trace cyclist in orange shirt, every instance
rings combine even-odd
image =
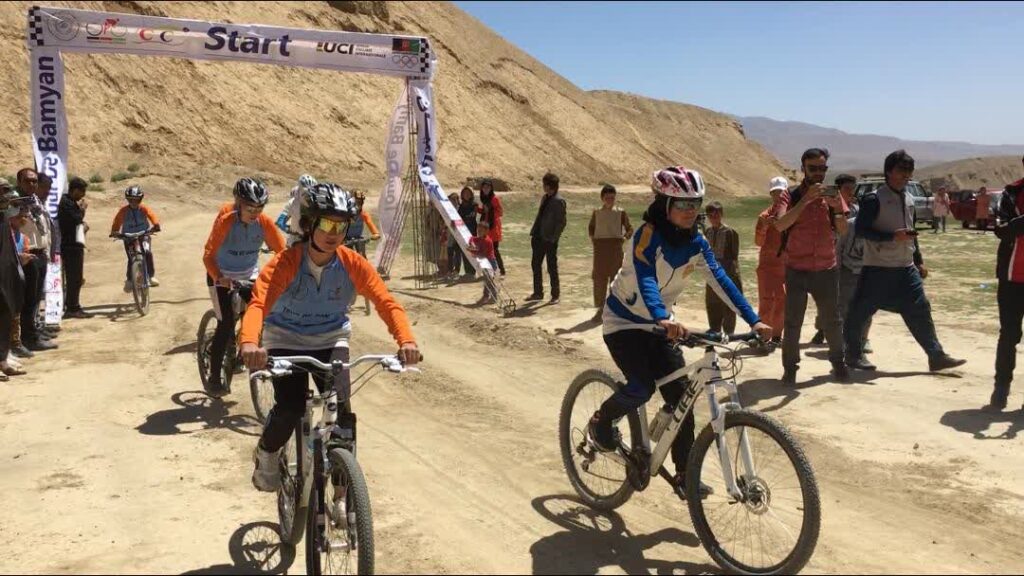
[[[132,185],[125,190],[124,196],[128,204],[122,207],[116,214],[111,227],[110,237],[115,237],[119,234],[131,234],[145,231],[160,232],[160,223],[155,213],[147,206],[142,205],[144,193],[140,185]],[[150,286],[156,287],[161,285],[155,276],[155,267],[151,244],[151,239],[148,235],[142,240],[141,244],[144,251],[146,263],[148,269]],[[129,259],[124,290],[127,294],[132,291],[131,272]],[[127,241],[125,247],[126,254],[130,255]]]
[[[303,240],[275,257],[263,268],[254,287],[252,300],[243,319],[240,338],[242,359],[250,370],[265,369],[269,356],[307,355],[326,363],[335,360],[348,361],[348,339],[351,333],[349,309],[357,294],[370,298],[399,348],[398,357],[406,365],[418,363],[420,356],[405,310],[393,297],[371,263],[343,244],[349,227],[358,218],[354,201],[348,192],[333,184],[323,183],[304,194],[300,220]],[[254,452],[255,467],[252,478],[254,486],[260,491],[276,491],[280,484],[278,452],[287,442],[304,412],[308,382],[307,373],[298,372],[273,379],[275,404],[270,412],[261,438]],[[314,373],[314,381],[322,391],[327,375]],[[339,402],[347,402],[349,398],[339,398]]]
[[[262,211],[270,198],[264,184],[250,178],[242,178],[235,185],[235,192],[239,205],[237,210],[218,215],[204,250],[203,260],[207,273],[207,285],[210,289],[213,305],[219,321],[211,346],[209,389],[213,395],[224,392],[221,376],[223,357],[235,325],[234,311],[232,305],[231,289],[233,282],[255,279],[259,269],[258,263],[260,247],[265,243],[277,254],[285,250],[285,240],[273,221]],[[244,299],[248,300],[248,294],[242,294]]]

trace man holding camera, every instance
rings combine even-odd
[[[843,361],[844,357],[841,319],[838,302],[839,273],[836,254],[836,234],[841,235],[847,231],[847,206],[836,190],[827,190],[824,184],[829,156],[828,150],[813,148],[802,153],[801,164],[804,178],[800,185],[781,194],[779,216],[774,225],[783,235],[780,253],[784,253],[786,266],[786,294],[782,360],[784,369],[783,384],[795,384],[797,371],[800,360],[799,342],[809,295],[813,298],[818,309],[822,327],[829,346],[829,358],[836,378],[841,381],[848,379],[848,371]]]
[[[872,370],[877,368],[863,357],[863,335],[866,324],[879,309],[901,314],[913,336],[928,355],[930,371],[938,371],[963,365],[967,361],[953,358],[945,353],[937,338],[929,302],[925,294],[923,281],[928,275],[919,247],[913,221],[912,201],[905,190],[914,173],[915,161],[905,150],[897,150],[886,157],[884,163],[885,183],[875,191],[865,194],[860,202],[860,211],[855,224],[856,234],[864,239],[863,266],[859,283],[848,313],[845,331],[847,365],[853,369]]]

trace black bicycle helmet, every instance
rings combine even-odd
[[[130,200],[137,199],[141,200],[144,196],[144,193],[140,185],[132,185],[125,189],[124,194],[125,199]]]
[[[310,189],[304,191],[300,208],[300,225],[303,231],[308,233],[318,222],[322,216],[333,216],[351,219],[357,212],[353,195],[334,183],[320,183]]]
[[[242,201],[250,202],[259,206],[263,206],[267,204],[269,200],[269,195],[265,185],[257,180],[250,178],[242,178],[237,181],[234,188],[234,193],[235,197]]]

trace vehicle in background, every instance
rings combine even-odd
[[[967,189],[950,193],[950,212],[953,217],[961,222],[964,229],[973,227],[977,228],[976,218],[977,198],[979,191]],[[997,222],[998,207],[1004,190],[998,190],[989,190],[987,196],[990,217],[986,227],[994,229]]]
[[[931,194],[924,189],[918,181],[912,180],[908,183],[906,191],[913,200],[913,220],[915,229],[919,223],[931,226],[933,218],[934,199]],[[854,196],[859,199],[865,194],[876,190],[885,182],[883,174],[866,174],[858,181]]]

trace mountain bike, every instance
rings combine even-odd
[[[727,336],[714,333],[693,333],[675,342],[678,346],[704,349],[704,358],[658,381],[659,386],[686,376],[688,382],[677,405],[664,405],[650,422],[644,406],[614,423],[622,440],[614,452],[599,452],[587,436],[588,421],[604,401],[625,384],[604,371],[593,369],[583,372],[571,383],[562,403],[559,430],[563,462],[573,489],[588,506],[607,511],[625,504],[634,492],[646,489],[652,477],[660,476],[671,483],[672,477],[663,465],[683,422],[703,390],[710,406],[710,421],[695,439],[686,466],[686,499],[695,532],[711,558],[726,571],[748,574],[792,574],[803,568],[815,550],[820,528],[819,492],[811,464],[792,434],[777,420],[759,412],[742,408],[735,379],[742,370],[742,358],[729,341],[755,347],[760,344],[755,333]],[[719,388],[724,388],[729,397],[721,402],[716,395]],[[702,494],[701,483],[711,488],[710,494]],[[718,349],[731,353],[720,358]]]
[[[249,281],[232,281],[232,286],[229,293],[231,297],[232,307],[236,324],[233,331],[234,337],[230,339],[225,350],[221,377],[225,392],[230,394],[233,375],[243,367],[238,356],[237,343],[237,337],[241,327],[241,320],[247,306],[247,296],[243,298],[243,294],[250,295],[255,282]],[[200,376],[205,390],[209,391],[210,359],[213,340],[219,322],[215,310],[209,309],[202,317],[197,334],[197,360]],[[253,397],[257,417],[261,423],[265,421],[266,412],[261,412],[261,407],[254,392]],[[272,393],[269,400],[272,407]],[[269,410],[269,406],[265,406],[265,410]]]
[[[373,239],[371,238],[354,238],[345,240],[344,245],[356,251],[366,259],[366,244]],[[364,297],[364,315],[369,316],[371,313],[371,305],[368,297]]]
[[[281,538],[284,543],[295,547],[305,534],[306,574],[350,574],[372,574],[374,570],[374,547],[371,505],[365,478],[356,458],[356,415],[351,409],[351,398],[372,378],[371,369],[377,368],[393,373],[419,370],[404,367],[395,355],[364,355],[350,362],[336,360],[326,364],[308,356],[270,357],[267,369],[250,373],[250,380],[269,382],[274,378],[288,375],[297,370],[325,372],[329,377],[322,393],[308,389],[304,415],[296,427],[294,439],[279,452],[281,486],[277,494]],[[366,363],[372,365],[352,382],[339,376],[349,373],[355,366]],[[321,408],[320,419],[314,423],[313,414],[314,408]]]
[[[112,238],[123,241],[127,246],[129,265],[129,279],[131,283],[133,298],[136,309],[142,317],[149,312],[150,302],[149,296],[150,276],[146,262],[145,251],[152,234],[152,230],[147,230],[134,233],[118,233],[112,234]]]

